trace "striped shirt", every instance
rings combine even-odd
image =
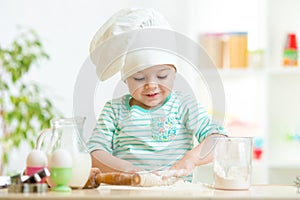
[[[212,121],[203,107],[192,96],[184,94],[180,92],[172,92],[161,107],[151,110],[147,110],[137,106],[129,106],[131,95],[126,95],[120,98],[111,100],[106,103],[99,117],[95,128],[88,142],[88,147],[90,152],[101,149],[106,151],[119,158],[129,161],[135,165],[146,170],[166,170],[185,155],[185,153],[193,148],[193,139],[196,138],[200,142],[212,133],[224,133],[223,128]]]

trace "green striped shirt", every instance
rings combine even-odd
[[[204,108],[192,96],[184,94],[180,92],[172,92],[161,107],[151,110],[146,110],[138,106],[129,106],[130,95],[126,95],[120,98],[111,100],[106,103],[99,117],[95,128],[88,142],[88,147],[90,152],[100,149],[106,151],[119,158],[129,161],[135,165],[141,167],[146,170],[166,170],[185,155],[185,153],[193,148],[193,139],[196,138],[200,142],[212,133],[222,133],[223,129],[211,120]]]

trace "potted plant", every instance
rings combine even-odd
[[[39,85],[29,80],[28,73],[32,67],[37,66],[40,60],[49,59],[49,55],[45,52],[39,37],[33,30],[27,30],[24,32],[20,33],[18,37],[14,40],[5,48],[0,45],[0,141],[2,152],[0,163],[0,176],[3,172],[4,164],[8,164],[10,151],[14,148],[18,148],[22,142],[28,143],[32,149],[35,144],[36,137],[39,131],[49,126],[49,121],[55,116],[59,115],[59,113],[54,107],[50,99],[48,99]]]

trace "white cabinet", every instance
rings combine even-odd
[[[294,70],[283,69],[280,73],[276,71],[270,73],[268,77],[268,83],[269,83],[267,96],[268,98],[268,103],[267,107],[268,115],[267,128],[268,126],[268,142],[269,178],[270,182],[281,183],[282,180],[286,183],[291,183],[291,180],[295,180],[295,177],[300,175],[300,140],[299,136],[300,132],[300,87],[300,69]]]
[[[233,129],[234,135],[244,135],[264,138],[262,160],[254,162],[255,183],[293,184],[295,177],[300,175],[300,66],[295,68],[281,66],[285,38],[288,32],[294,32],[298,33],[298,41],[300,41],[300,1],[294,0],[270,0],[258,1],[245,0],[241,1],[233,0],[228,1],[214,0],[212,1],[199,1],[190,3],[191,14],[190,33],[197,39],[199,33],[209,31],[213,32],[232,31],[247,31],[249,38],[249,50],[264,48],[265,52],[265,62],[263,68],[259,69],[254,69],[251,65],[245,70],[219,70],[223,81],[226,98],[226,122],[228,123],[232,119],[236,119],[236,123],[241,123],[239,129]],[[257,178],[262,174],[264,178]],[[204,170],[210,167],[203,167]],[[245,125],[241,122],[247,122]]]
[[[268,151],[267,153],[268,157],[269,181],[275,183],[292,183],[295,179],[295,177],[300,175],[300,138],[297,138],[300,130],[300,67],[295,68],[282,66],[283,47],[286,39],[287,33],[292,32],[296,33],[299,41],[300,37],[300,20],[299,22],[300,15],[299,11],[300,7],[300,2],[293,0],[268,0],[267,30],[268,46],[268,61],[267,66],[269,70],[268,79],[267,102],[267,106],[266,110],[268,118],[267,117]]]

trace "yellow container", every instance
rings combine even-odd
[[[246,32],[238,32],[236,33],[229,33],[228,35],[227,46],[225,54],[228,54],[228,62],[227,66],[230,68],[246,68],[248,65],[248,37]]]

